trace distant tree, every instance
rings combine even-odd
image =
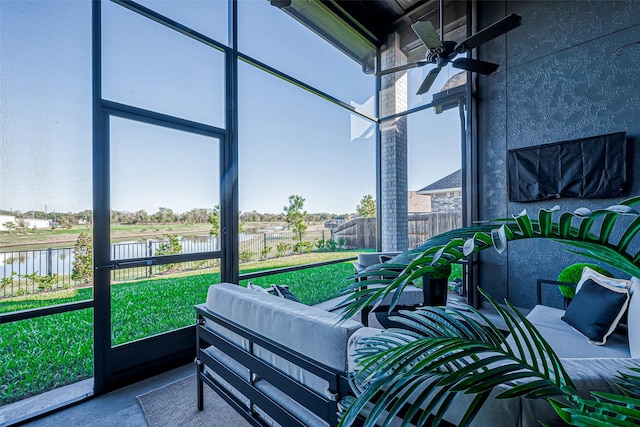
[[[360,203],[356,209],[359,215],[365,218],[376,217],[376,202],[372,195],[368,194],[361,199]]]
[[[93,221],[93,214],[92,210],[88,209],[89,210],[84,210],[78,213],[76,216],[77,219],[83,221],[87,224],[91,224]]]
[[[63,228],[68,230],[72,229],[72,223],[71,219],[67,216],[60,216],[58,220],[58,222],[59,226]]]
[[[216,205],[209,215],[208,220],[208,221],[212,226],[210,231],[209,234],[215,236],[219,236],[220,232],[220,205]]]
[[[92,266],[93,262],[92,255],[92,238],[86,233],[80,233],[77,239],[74,249],[74,258],[72,270],[72,279],[84,283],[91,283],[93,279],[93,271]]]
[[[285,218],[289,228],[296,233],[304,233],[308,227],[305,223],[307,215],[307,212],[303,210],[305,199],[298,195],[293,195],[288,198],[289,204],[284,207]]]
[[[20,218],[16,218],[15,221],[16,226],[15,228],[20,232],[23,234],[25,234],[29,227],[27,222],[24,219]]]
[[[160,207],[158,211],[152,217],[153,222],[160,223],[165,223],[163,224],[175,222],[177,219],[177,217],[171,208]]]
[[[140,223],[145,224],[145,223],[149,223],[149,214],[144,210],[139,210],[134,213],[134,220],[136,224]]]
[[[2,224],[5,229],[11,233],[16,229],[16,223],[11,221],[7,221]]]

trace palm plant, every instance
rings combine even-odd
[[[550,399],[556,397],[553,404],[565,421],[579,423],[580,414],[595,412],[606,418],[639,420],[633,396],[624,398],[594,393],[595,401],[581,400],[555,353],[526,318],[507,302],[508,310],[483,293],[504,320],[512,338],[508,343],[498,329],[484,316],[472,308],[467,308],[482,320],[484,325],[462,311],[444,307],[428,307],[391,319],[409,326],[406,330],[392,329],[368,339],[358,358],[358,370],[352,375],[351,384],[356,397],[345,401],[347,408],[340,425],[350,425],[362,411],[368,412],[365,425],[373,425],[381,419],[389,420],[401,412],[406,425],[412,420],[419,425],[429,422],[436,424],[459,394],[470,393],[475,395],[462,418],[461,425],[468,425],[496,385],[501,384],[507,388],[497,398],[521,397]],[[454,230],[435,236],[416,249],[404,253],[384,264],[378,264],[355,276],[359,280],[351,285],[344,316],[349,318],[368,305],[376,306],[388,295],[392,295],[389,311],[393,310],[401,293],[407,285],[438,268],[476,252],[492,247],[501,253],[509,241],[533,238],[551,239],[567,245],[567,250],[601,262],[631,275],[640,277],[640,252],[629,251],[634,239],[640,231],[640,213],[632,207],[640,203],[640,197],[634,197],[606,209],[591,211],[584,208],[560,214],[554,219],[556,208],[540,211],[537,218],[531,218],[525,211],[512,218],[494,220],[474,226]],[[381,287],[361,287],[369,284],[385,285]],[[630,221],[619,220],[629,215]],[[587,417],[591,422],[598,417]]]
[[[407,285],[442,266],[461,259],[476,252],[492,247],[501,254],[509,241],[537,238],[549,239],[568,245],[569,251],[606,264],[632,276],[640,277],[640,251],[629,252],[631,243],[640,231],[640,213],[633,206],[640,204],[640,195],[623,201],[616,205],[593,211],[583,208],[561,214],[554,220],[554,213],[560,208],[541,209],[537,218],[531,218],[525,210],[512,218],[490,220],[478,225],[456,229],[434,236],[418,247],[403,253],[386,263],[374,265],[354,276],[354,282],[347,289],[350,293],[344,301],[349,304],[344,313],[344,317],[351,317],[368,305],[376,307],[387,296],[392,294],[391,309],[395,306],[400,295]],[[636,217],[629,225],[622,224],[621,217]],[[386,286],[367,287],[371,284]],[[618,233],[613,232],[622,228]]]

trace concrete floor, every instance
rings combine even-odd
[[[103,427],[119,426],[134,427],[146,427],[147,423],[137,400],[136,396],[158,388],[195,373],[195,368],[192,363],[117,390],[99,397],[93,398],[84,402],[24,425],[36,427],[71,427],[82,426]]]

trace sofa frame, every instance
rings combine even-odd
[[[337,425],[338,401],[350,391],[345,374],[293,351],[263,336],[259,335],[217,315],[205,307],[205,303],[195,306],[197,315],[196,338],[198,344],[196,361],[197,371],[197,403],[199,411],[204,409],[204,383],[210,387],[251,424],[255,426],[270,426],[254,409],[254,404],[280,425],[306,427],[303,423],[290,412],[255,386],[253,378],[262,378],[289,396],[294,396],[297,403],[327,422],[332,427]],[[329,390],[336,395],[334,399],[327,398],[309,389],[255,356],[252,351],[255,344],[316,375],[329,383]],[[250,371],[250,382],[206,352],[210,346],[214,346],[232,359],[240,363]],[[249,341],[249,350],[244,349],[228,340],[221,335],[206,327],[206,320],[214,322],[225,329],[239,335]],[[207,373],[205,366],[233,387],[250,402],[249,407],[228,390],[215,378]]]

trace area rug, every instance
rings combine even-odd
[[[218,427],[241,427],[250,426],[243,417],[233,409],[211,389],[205,385],[204,390],[204,411],[198,411],[197,406],[196,379],[195,374],[136,397],[142,409],[149,427],[173,427],[177,426],[186,427],[192,426],[197,427],[205,426]]]

